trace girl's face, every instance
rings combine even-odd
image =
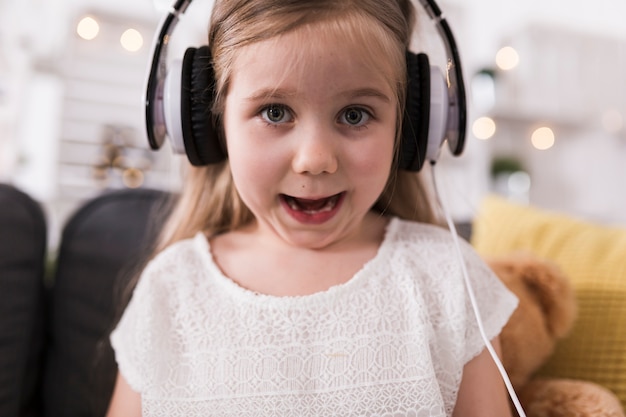
[[[373,214],[368,214],[386,185],[393,161],[397,106],[396,96],[382,70],[373,68],[371,58],[365,59],[363,46],[359,42],[327,33],[298,30],[279,37],[245,46],[237,53],[225,103],[224,126],[231,169],[235,185],[242,199],[255,216],[254,231],[298,247],[320,249],[362,237]],[[313,33],[317,36],[313,42],[305,38]]]

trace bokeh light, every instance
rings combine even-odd
[[[507,46],[502,48],[497,52],[496,57],[496,63],[499,68],[506,71],[513,69],[519,65],[520,58],[518,53],[513,47]]]
[[[555,135],[552,129],[548,127],[540,127],[533,132],[531,138],[532,145],[539,150],[545,150],[549,149],[553,147],[555,143]]]
[[[135,29],[130,28],[126,30],[122,35],[120,39],[120,43],[124,49],[130,52],[135,52],[141,49],[144,42],[143,37],[140,32]]]
[[[496,131],[496,124],[494,120],[488,117],[481,117],[474,121],[472,128],[472,131],[475,137],[482,140],[486,140],[492,138]]]
[[[98,22],[94,18],[90,17],[85,17],[80,20],[77,26],[76,30],[78,35],[82,38],[86,40],[93,40],[98,36],[100,29]]]

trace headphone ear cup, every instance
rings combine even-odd
[[[194,166],[202,166],[217,163],[226,159],[226,155],[220,142],[218,133],[215,128],[211,111],[215,97],[215,76],[210,49],[207,45],[199,48],[190,48],[186,50],[182,64],[181,93],[181,119],[183,138],[186,153],[189,160]]]
[[[421,53],[417,55],[407,50],[406,57],[408,78],[405,111],[402,126],[401,148],[399,158],[399,168],[411,171],[419,171],[422,167],[426,158],[427,152],[430,112],[430,67],[428,55]]]

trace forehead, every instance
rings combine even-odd
[[[238,71],[252,70],[256,67],[264,66],[271,60],[281,62],[277,65],[284,78],[323,67],[332,81],[332,69],[362,73],[383,81],[394,90],[404,75],[402,71],[404,64],[404,52],[382,28],[380,24],[372,19],[330,19],[300,26],[290,31],[272,38],[243,46],[236,51],[232,77],[236,78]]]

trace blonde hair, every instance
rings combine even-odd
[[[242,47],[306,27],[331,27],[343,35],[351,35],[358,39],[368,39],[363,44],[371,65],[380,66],[384,63],[392,67],[391,73],[386,74],[396,94],[398,114],[396,146],[399,141],[406,90],[406,73],[405,52],[408,47],[415,19],[413,6],[409,0],[318,0],[312,1],[290,0],[216,0],[210,23],[209,40],[216,77],[216,97],[212,111],[217,128],[221,131],[221,118],[236,55]],[[200,231],[211,235],[235,229],[253,221],[253,215],[240,198],[232,180],[228,160],[219,164],[203,167],[189,167],[183,191],[162,231],[157,247],[157,252],[174,242],[193,236]],[[436,217],[429,201],[429,193],[421,179],[422,175],[399,170],[393,167],[387,186],[373,209],[381,213],[424,222],[436,223]],[[386,55],[381,59],[383,50]]]

